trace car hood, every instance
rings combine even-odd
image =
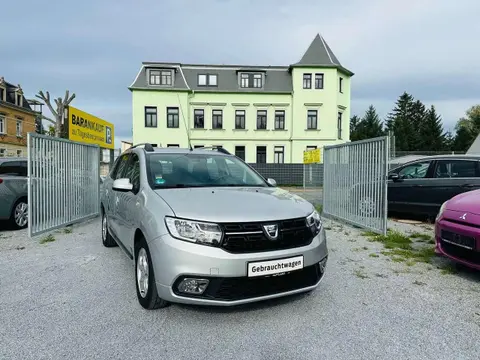
[[[480,214],[480,190],[475,190],[460,194],[456,196],[449,200],[446,206],[446,209],[454,211],[464,212],[468,212],[474,214]]]
[[[308,216],[313,210],[313,205],[299,196],[279,188],[247,187],[210,187],[205,188],[162,189],[155,191],[172,209],[177,217],[215,222],[244,222],[267,221]]]

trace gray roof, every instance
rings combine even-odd
[[[18,108],[31,112],[33,112],[33,111],[24,95],[22,95],[23,99],[23,105],[24,106],[20,107],[16,105],[15,96],[15,92],[17,88],[17,86],[5,81],[6,91],[6,102],[3,102],[1,98],[0,100],[0,104],[4,104]]]
[[[293,90],[291,71],[293,67],[304,67],[337,68],[350,76],[354,74],[342,66],[339,61],[323,38],[318,33],[300,61],[290,66],[268,66],[196,64],[186,64],[162,62],[143,62],[140,72],[132,84],[128,89],[163,90],[188,91],[225,92],[248,93],[254,92],[279,93],[291,93]],[[173,86],[163,86],[149,85],[147,75],[148,69],[156,68],[174,69],[174,77]],[[262,88],[239,88],[238,71],[256,71],[265,73],[265,80]],[[198,74],[217,74],[217,86],[213,87],[198,86]]]
[[[292,64],[292,67],[332,67],[337,68],[351,76],[355,75],[351,71],[342,66],[340,62],[331,49],[323,37],[319,34],[317,34],[304,54],[299,62]]]
[[[292,65],[316,66],[329,65],[327,66],[336,65],[341,66],[339,61],[321,35],[318,33],[304,54],[300,61]]]

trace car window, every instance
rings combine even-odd
[[[435,178],[460,178],[477,177],[477,172],[478,162],[469,160],[438,160],[436,166],[434,173]]]
[[[114,170],[113,174],[112,175],[112,179],[116,180],[117,179],[124,178],[125,176],[125,174],[126,166],[130,157],[129,154],[125,154],[121,156],[117,166]]]
[[[139,158],[137,154],[131,154],[131,160],[127,167],[124,177],[129,178],[133,186],[133,193],[137,193],[140,187],[140,163]]]
[[[20,176],[25,177],[27,176],[27,165],[26,161],[7,161],[0,164],[0,175]]]
[[[189,153],[185,154],[159,153],[147,155],[147,170],[148,180],[152,187],[157,188],[180,187],[198,187],[221,186],[259,186],[264,187],[268,186],[264,179],[238,158],[221,154],[215,153],[214,155],[207,154]]]
[[[422,161],[424,162],[419,162],[408,165],[402,168],[398,173],[398,174],[401,178],[408,179],[425,178],[427,174],[428,169],[430,165],[431,161]]]

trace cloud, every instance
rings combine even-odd
[[[480,48],[476,45],[480,27],[477,16],[480,11],[480,0],[347,0],[334,2],[323,0],[204,0],[200,2],[191,0],[114,0],[70,2],[66,6],[63,0],[51,0],[44,2],[30,1],[26,11],[24,3],[12,1],[2,4],[2,25],[4,29],[15,29],[14,37],[10,31],[0,31],[1,53],[9,55],[0,57],[1,76],[14,83],[20,83],[30,97],[40,89],[49,90],[53,96],[62,96],[67,88],[78,94],[73,105],[115,123],[117,138],[131,136],[131,95],[127,88],[133,80],[142,61],[171,61],[195,63],[229,63],[286,65],[298,61],[316,34],[321,33],[344,66],[355,72],[352,82],[352,113],[362,114],[370,104],[374,104],[382,115],[388,113],[401,93],[405,90],[429,105],[434,103],[449,128],[472,105],[480,102],[480,69],[477,63],[480,56]],[[30,26],[18,26],[18,18]]]

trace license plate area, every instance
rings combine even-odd
[[[247,277],[272,276],[280,276],[293,271],[300,270],[304,268],[304,255],[297,256],[288,258],[269,260],[264,261],[248,262],[247,265]]]
[[[443,241],[469,250],[474,250],[476,246],[476,242],[474,237],[458,234],[450,231],[442,230],[441,235]]]

